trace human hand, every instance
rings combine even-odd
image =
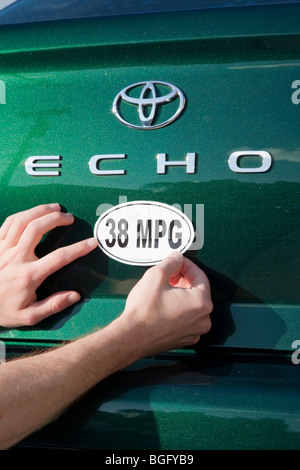
[[[49,205],[41,205],[25,211],[9,216],[0,228],[0,325],[4,327],[32,326],[49,316],[61,311],[80,300],[80,293],[73,291],[66,291],[58,292],[41,301],[37,301],[36,290],[47,277],[74,260],[87,254],[97,246],[97,239],[91,238],[56,250],[40,259],[35,254],[35,249],[44,234],[58,226],[66,226],[74,223],[74,215],[62,213],[59,204],[51,204]]]
[[[128,328],[134,331],[135,338],[131,337],[130,341],[136,341],[136,346],[139,350],[138,355],[149,355],[193,344],[199,341],[201,335],[209,331],[211,327],[210,314],[213,308],[210,291],[210,287],[208,279],[202,270],[197,267],[192,261],[184,257],[181,253],[173,252],[159,264],[149,269],[128,295],[124,311],[119,320],[127,322]]]

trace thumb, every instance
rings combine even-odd
[[[183,266],[184,260],[184,256],[179,252],[173,251],[175,252],[172,252],[157,265],[160,269],[163,274],[163,278],[168,282],[172,278],[179,274]]]

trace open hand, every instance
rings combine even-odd
[[[0,325],[4,327],[30,326],[34,325],[50,315],[57,313],[80,300],[79,292],[71,291],[58,292],[41,301],[37,301],[36,290],[47,277],[76,259],[87,254],[97,246],[97,239],[91,238],[56,250],[40,259],[35,254],[35,249],[44,234],[58,226],[66,226],[74,223],[74,215],[61,212],[60,204],[52,204],[48,205],[41,205],[25,211],[9,216],[5,221],[0,229]]]

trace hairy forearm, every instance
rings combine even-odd
[[[139,354],[135,349],[135,340],[122,321],[117,320],[102,330],[82,339],[45,353],[1,364],[0,369],[0,448],[4,449],[9,447],[56,418],[68,407],[100,381],[112,373],[126,366],[138,358]]]

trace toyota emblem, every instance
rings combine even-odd
[[[133,84],[128,86],[118,93],[113,102],[113,112],[120,122],[129,127],[135,129],[152,130],[164,127],[176,120],[181,114],[185,106],[185,97],[183,93],[177,86],[161,81],[146,81]],[[132,112],[128,109],[127,105],[134,105],[137,109],[137,116],[135,121],[132,116]],[[161,108],[166,106],[169,102],[173,104],[164,115],[161,122],[159,118],[163,115]]]

